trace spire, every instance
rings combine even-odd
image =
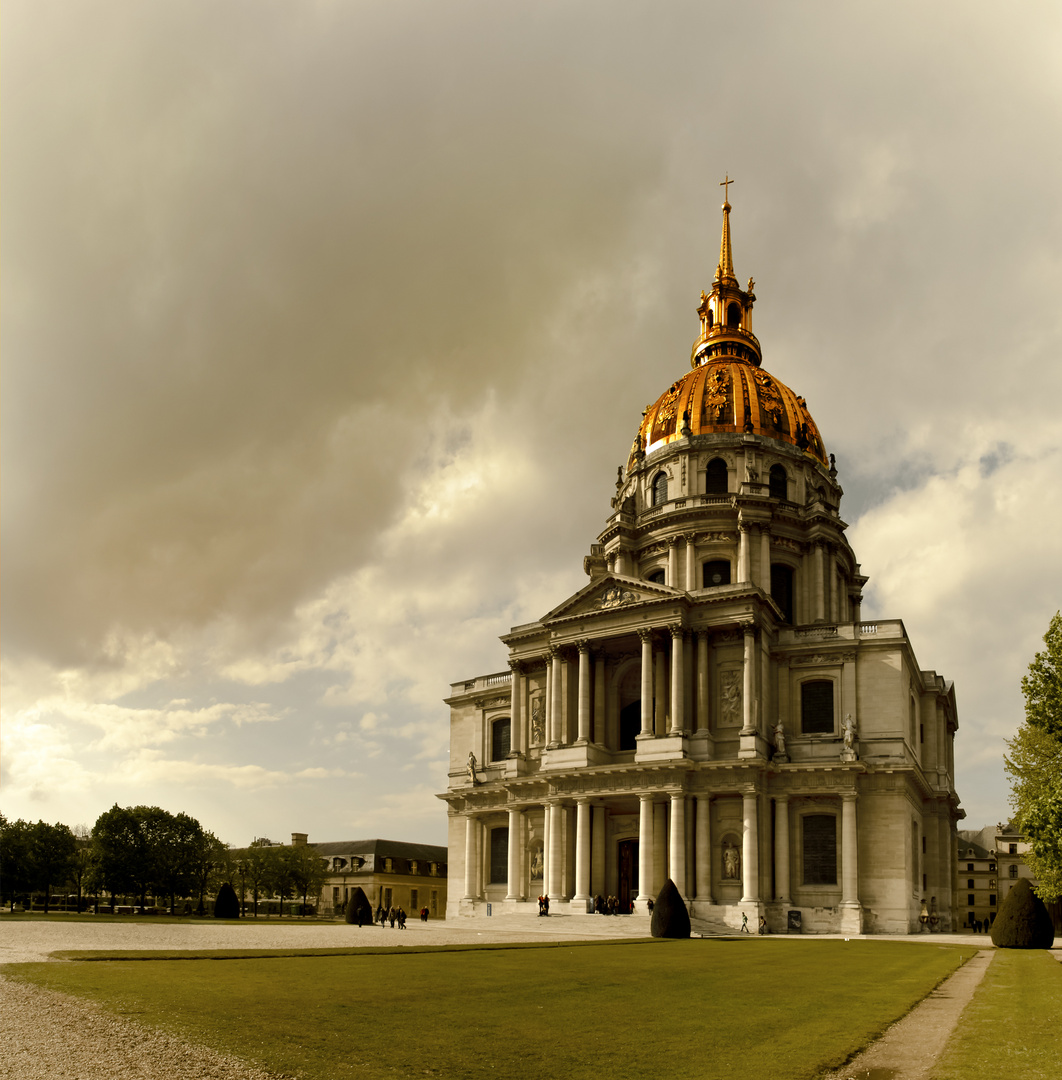
[[[723,221],[720,248],[720,256],[715,277],[715,282],[737,284],[733,266],[729,219],[731,207],[728,200],[728,185],[732,182],[727,174],[726,179],[719,185],[725,187],[725,197],[723,207]]]

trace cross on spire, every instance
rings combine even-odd
[[[735,182],[729,179],[728,173],[725,174],[725,179],[723,182],[719,182],[719,186],[724,186],[725,192],[724,198],[727,203],[728,201],[728,187],[730,183]]]

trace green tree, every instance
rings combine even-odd
[[[93,879],[93,870],[91,836],[91,832],[86,825],[82,824],[74,827],[72,831],[76,846],[70,874],[71,881],[77,888],[77,911],[81,912],[83,904],[83,895],[86,888],[90,886]]]
[[[184,813],[174,815],[161,811],[152,820],[152,841],[156,848],[154,885],[156,889],[169,897],[170,914],[174,914],[176,897],[187,895],[191,892],[195,879],[194,869],[203,835],[203,828],[197,820]]]
[[[9,902],[12,912],[17,899],[27,893],[32,886],[32,875],[30,863],[30,826],[22,820],[10,821],[0,814],[0,893],[3,899]]]
[[[52,886],[65,886],[70,880],[76,852],[76,840],[70,828],[64,824],[58,823],[51,825],[41,820],[29,827],[29,863],[31,884],[34,891],[44,891],[44,912],[49,913]]]
[[[251,885],[253,899],[253,914],[257,919],[259,897],[266,889],[272,865],[269,846],[256,840],[248,848],[240,850],[236,854],[241,872],[241,878]]]
[[[205,914],[204,897],[217,870],[223,866],[227,850],[225,846],[212,832],[202,831],[192,845],[190,868],[194,891],[198,895],[197,912],[201,916]]]
[[[1022,683],[1026,706],[1026,719],[1009,745],[1004,767],[1012,783],[1011,803],[1015,813],[1015,824],[1031,844],[1026,859],[1038,882],[1037,892],[1044,901],[1062,898],[1062,614],[1056,612],[1044,637],[1046,650],[1037,652]]]
[[[308,902],[308,896],[313,895],[316,905],[328,873],[328,863],[318,854],[315,848],[307,844],[299,844],[285,849],[293,889],[297,895],[301,896],[304,910]]]

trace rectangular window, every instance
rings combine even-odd
[[[837,884],[836,835],[836,816],[831,814],[818,814],[803,816],[803,880],[805,885],[833,885]]]
[[[922,888],[923,892],[927,891],[927,875],[923,873],[922,878]]]
[[[410,911],[415,913],[418,908],[418,889],[411,889],[410,896]]]
[[[508,879],[508,851],[509,831],[507,827],[491,829],[490,838],[490,883],[506,883]]]
[[[389,909],[392,905],[392,888],[385,888],[383,891],[384,895],[383,906]]]
[[[430,911],[433,916],[437,915],[437,908],[438,896],[436,890],[432,890],[431,895]]]
[[[503,761],[508,757],[511,747],[511,722],[509,718],[500,718],[492,722],[491,729],[491,761]]]
[[[927,840],[924,835],[922,838],[922,851],[923,855],[927,853]]]
[[[991,893],[989,900],[990,906],[996,906],[996,895]]]
[[[1012,854],[1017,854],[1017,843],[1010,843],[1008,846],[1008,853],[1014,855]]]
[[[974,864],[972,863],[968,863],[967,866],[967,871],[971,873],[974,869]]]
[[[829,680],[815,680],[801,683],[801,733],[806,734],[832,734],[834,730],[834,683]]]
[[[975,898],[973,894],[968,894],[968,906],[973,906],[975,902]]]
[[[974,885],[974,880],[972,879],[968,879],[967,884],[967,888],[972,890],[975,886]]]

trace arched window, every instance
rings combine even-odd
[[[785,469],[781,464],[776,464],[771,467],[769,475],[769,497],[784,500],[788,499],[788,477]]]
[[[808,885],[837,885],[836,817],[832,814],[808,814],[802,818],[803,850],[803,884]]]
[[[741,319],[741,310],[740,305],[735,302],[731,302],[727,307],[727,326],[730,328],[739,328]]]
[[[668,501],[668,481],[667,474],[662,471],[656,475],[653,481],[652,496],[652,503],[653,507],[662,505]]]
[[[501,761],[507,758],[511,749],[511,718],[500,718],[492,721],[491,726],[491,761]]]
[[[711,328],[714,324],[714,314],[711,308],[709,308],[706,315],[708,328]]]
[[[772,564],[770,569],[771,577],[771,595],[781,610],[784,621],[790,624],[794,623],[794,613],[793,609],[794,597],[794,573],[792,568],[783,564]]]
[[[834,685],[832,680],[811,680],[801,684],[801,733],[806,734],[832,734],[834,730]]]
[[[651,583],[662,585],[666,584],[666,577],[664,569],[658,569],[653,571],[652,571],[646,576],[645,580]]]
[[[729,489],[728,471],[726,462],[720,458],[713,458],[707,465],[705,477],[705,494],[727,494]]]
[[[702,580],[702,588],[709,588],[731,584],[731,563],[726,560],[714,560],[703,563]]]
[[[620,751],[636,750],[637,745],[637,737],[641,730],[641,704],[640,699],[629,703],[622,708],[620,714]]]

